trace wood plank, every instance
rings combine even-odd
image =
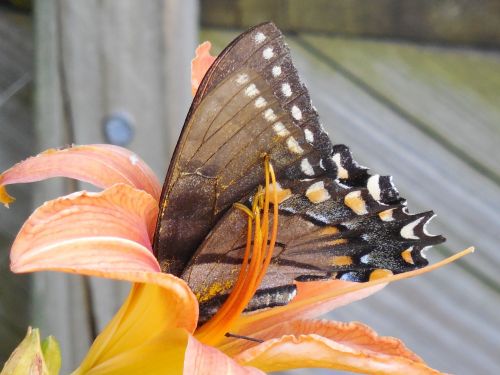
[[[372,41],[307,36],[301,39],[306,48],[310,48],[312,53],[321,53],[346,74],[358,80],[360,85],[371,88],[378,99],[390,103],[411,117],[410,121],[416,121],[436,133],[429,135],[435,139],[442,138],[458,151],[461,158],[467,157],[477,162],[476,169],[484,168],[486,175],[500,183],[500,152],[492,152],[500,142],[500,109],[498,105],[500,98],[500,54],[493,52],[481,52],[472,50],[434,47],[420,47],[395,43],[384,43]]]
[[[485,46],[494,48],[500,46],[500,3],[496,0],[483,0],[479,2],[465,1],[405,0],[379,0],[375,1],[357,0],[277,0],[273,1],[259,0],[201,0],[203,26],[242,28],[247,28],[262,22],[272,20],[282,29],[291,32],[311,32],[377,38],[405,39],[420,42]]]
[[[33,46],[32,37],[31,17],[26,14],[21,14],[5,8],[0,8],[0,172],[28,154],[34,143],[33,120],[33,112],[31,107]],[[14,348],[25,335],[26,329],[30,322],[30,277],[26,275],[13,275],[9,269],[9,254],[8,250],[16,233],[31,210],[31,188],[19,187],[9,190],[18,200],[9,210],[0,207],[0,331],[0,364],[6,360]]]
[[[38,134],[41,140],[41,148],[55,147],[71,143],[101,143],[106,141],[103,136],[103,125],[108,117],[120,112],[130,119],[135,134],[127,146],[148,162],[161,178],[165,173],[174,142],[177,138],[191,99],[189,64],[196,42],[196,1],[156,0],[143,3],[130,0],[67,2],[53,0],[36,3],[37,57],[37,85]],[[73,369],[85,354],[94,334],[100,331],[114,314],[127,293],[129,285],[97,279],[86,279],[66,275],[44,274],[37,277],[37,296],[40,315],[39,324],[48,332],[60,339],[64,359],[62,372],[66,373]],[[78,186],[45,187],[43,196],[38,197],[37,202],[56,196]]]
[[[400,337],[414,350],[436,368],[454,373],[493,373],[500,365],[497,353],[500,302],[496,296],[499,290],[498,261],[495,252],[499,238],[497,224],[500,220],[500,188],[495,182],[477,171],[412,124],[389,106],[375,98],[361,87],[313,55],[292,39],[288,39],[296,64],[309,90],[326,128],[335,142],[348,144],[361,164],[370,166],[377,173],[392,174],[400,191],[410,202],[410,212],[432,208],[438,213],[438,218],[431,226],[431,232],[444,233],[448,238],[447,246],[428,253],[429,258],[434,261],[443,257],[443,252],[461,249],[471,244],[479,246],[477,253],[453,265],[423,277],[389,286],[386,290],[364,301],[350,305],[332,313],[331,317],[342,320],[362,320],[382,334]],[[236,34],[208,30],[203,36],[214,41],[220,49]],[[467,355],[463,356],[457,346],[457,341],[467,346]],[[404,96],[406,91],[396,85],[394,96]],[[413,101],[420,101],[420,96],[414,94]],[[429,95],[427,90],[420,90],[421,95]],[[464,130],[465,137],[472,137]]]

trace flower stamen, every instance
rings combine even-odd
[[[195,333],[196,338],[205,344],[214,345],[224,338],[226,334],[245,309],[257,290],[265,275],[272,258],[278,230],[278,203],[273,203],[272,227],[269,237],[269,214],[270,202],[278,202],[278,191],[275,173],[267,155],[264,160],[265,180],[265,188],[260,187],[254,197],[251,210],[246,206],[236,203],[234,207],[239,208],[248,215],[247,241],[242,263],[238,278],[228,298],[214,316]]]

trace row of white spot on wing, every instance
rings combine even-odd
[[[252,98],[260,94],[260,92],[257,88],[255,84],[252,83],[245,88],[245,95],[251,98]]]
[[[273,124],[273,129],[278,136],[280,137],[284,137],[290,134],[283,123],[279,121]]]
[[[309,176],[313,176],[314,174],[314,170],[312,166],[307,158],[305,158],[301,160],[301,164],[300,166],[303,173]]]
[[[243,73],[242,73],[238,75],[236,79],[236,82],[241,85],[246,84],[249,80],[249,76],[247,74]]]
[[[254,103],[256,108],[261,108],[267,105],[267,101],[261,96],[257,98]]]
[[[268,122],[272,122],[276,121],[277,117],[272,108],[269,108],[265,110],[263,114],[264,119],[268,121]]]
[[[374,200],[379,201],[380,201],[381,197],[381,191],[379,182],[380,176],[378,175],[373,175],[368,179],[367,184],[367,188],[369,193],[373,198]]]
[[[264,41],[265,41],[267,37],[266,36],[265,34],[261,32],[257,32],[254,36],[254,40],[256,44],[260,44]]]
[[[308,128],[304,129],[304,133],[306,141],[311,144],[314,142],[314,136],[312,132]]]
[[[298,154],[302,154],[304,151],[300,146],[296,139],[292,136],[290,136],[286,141],[288,149],[293,153]]]
[[[282,72],[282,70],[280,66],[276,65],[277,66],[273,66],[272,70],[272,74],[274,78],[276,78],[280,76]]]
[[[412,239],[417,240],[420,238],[415,234],[414,230],[417,225],[425,218],[421,217],[402,227],[400,231],[400,234],[403,238],[408,239]]]
[[[340,153],[337,153],[332,156],[332,159],[335,164],[336,164],[337,168],[337,177],[339,178],[346,179],[350,176],[348,176],[348,171],[342,166],[341,161],[341,157]]]
[[[283,83],[281,87],[282,94],[286,97],[290,97],[292,94],[292,92],[291,87],[289,83]]]

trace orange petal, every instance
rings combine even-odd
[[[108,277],[115,272],[149,271],[158,272],[160,268],[151,250],[151,240],[158,211],[157,202],[147,193],[123,184],[118,184],[99,193],[79,192],[47,202],[35,211],[24,224],[14,242],[11,252],[11,269],[15,272],[29,272],[43,270],[55,270]]]
[[[192,95],[194,96],[203,78],[210,67],[216,58],[216,57],[210,55],[211,44],[209,41],[205,41],[197,47],[195,53],[195,57],[191,63],[191,77]]]
[[[0,175],[0,202],[9,203],[9,201],[5,201],[5,193],[1,194],[3,186],[8,184],[32,182],[54,177],[68,177],[91,183],[99,187],[105,188],[117,183],[123,183],[145,191],[152,195],[155,199],[159,200],[161,189],[158,179],[144,161],[130,151],[114,145],[82,145],[58,150],[52,149],[18,163]]]
[[[428,367],[416,356],[412,357],[411,352],[390,338],[376,337],[373,332],[366,327],[354,324],[341,328],[333,324],[318,322],[312,322],[309,326],[303,322],[296,324],[302,329],[296,329],[300,332],[314,330],[330,335],[333,339],[315,334],[288,335],[266,341],[239,354],[235,359],[243,365],[255,366],[265,371],[278,371],[308,367],[324,368],[364,373],[389,374],[439,374],[439,372]],[[377,350],[377,342],[380,342],[380,349],[386,349],[388,353]],[[293,331],[293,327],[289,328]]]
[[[407,348],[401,340],[391,337],[383,337],[379,336],[370,327],[358,322],[352,322],[348,323],[326,320],[295,320],[282,323],[254,333],[252,337],[263,341],[279,338],[284,335],[291,335],[316,334],[334,341],[340,344],[348,346],[358,350],[367,350],[384,354],[403,357],[416,362],[422,362],[421,358]],[[248,340],[234,340],[230,347],[220,348],[227,354],[233,356],[257,345],[256,343]]]
[[[202,375],[221,374],[244,375],[251,375],[264,374],[263,372],[251,367],[242,366],[220,351],[214,348],[201,343],[193,337],[190,337],[188,343],[185,356],[184,369],[184,375]]]

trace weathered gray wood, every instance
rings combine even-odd
[[[14,162],[27,156],[33,148],[34,138],[32,123],[33,119],[33,112],[31,107],[32,85],[32,66],[33,50],[31,18],[28,14],[22,14],[8,9],[0,8],[0,171],[6,169]],[[9,269],[9,248],[16,233],[31,210],[31,190],[28,186],[8,190],[19,200],[8,209],[0,205],[0,363],[7,359],[12,350],[24,336],[29,322],[30,305],[29,276],[12,274]]]
[[[96,1],[51,1],[36,2],[36,15],[38,43],[37,55],[39,63],[37,69],[39,90],[37,94],[38,128],[41,149],[73,143],[104,143],[102,126],[106,118],[116,112],[125,113],[131,120],[135,133],[128,147],[145,159],[162,178],[165,172],[172,149],[181,127],[190,102],[190,88],[189,65],[196,43],[197,30],[196,26],[197,2],[175,0],[139,2],[131,0]],[[93,317],[96,331],[101,330],[116,311],[128,290],[127,284],[94,279],[87,282],[74,276],[42,275],[37,280],[37,297],[40,310],[39,321],[45,331],[54,334],[61,340],[64,362],[63,373],[75,367],[87,350],[92,334],[90,323]],[[56,196],[68,191],[65,187],[50,188],[51,195]],[[50,311],[46,308],[50,299]]]
[[[334,142],[348,144],[359,162],[370,167],[375,173],[392,174],[402,195],[408,199],[411,212],[433,208],[438,215],[429,231],[444,234],[448,239],[446,246],[427,253],[432,262],[443,257],[443,252],[460,250],[472,244],[478,247],[477,253],[432,274],[390,286],[380,293],[364,301],[350,305],[333,312],[331,318],[348,321],[358,320],[368,324],[382,334],[401,338],[431,365],[441,370],[457,374],[480,373],[494,373],[500,366],[498,354],[500,317],[498,258],[500,210],[500,188],[494,180],[479,172],[418,127],[388,103],[373,95],[372,89],[380,89],[405,110],[422,116],[452,141],[458,128],[466,139],[475,138],[479,148],[495,136],[494,124],[500,123],[500,116],[495,108],[476,101],[459,100],[461,92],[468,97],[482,94],[481,90],[494,93],[497,84],[494,78],[471,84],[463,83],[477,71],[497,61],[498,54],[474,55],[475,65],[469,64],[470,51],[449,51],[413,46],[413,58],[425,57],[423,66],[413,61],[413,70],[405,70],[406,62],[397,54],[385,55],[383,61],[377,59],[377,54],[364,43],[358,50],[354,41],[343,46],[347,51],[339,51],[339,40],[325,38],[321,49],[358,57],[341,61],[353,70],[373,63],[371,74],[366,74],[364,86],[296,42],[291,38],[289,42],[297,67],[310,91],[313,102],[317,107],[324,124]],[[456,57],[448,60],[449,70],[462,71],[462,84],[457,87],[448,82],[448,76],[439,68],[443,75],[434,74],[429,82],[425,75],[430,66],[439,65],[442,54]],[[468,122],[471,115],[481,111],[481,122],[488,116],[497,120],[489,123],[487,135],[477,134]],[[212,40],[220,49],[236,34],[217,31],[204,33],[203,38]],[[499,156],[500,150],[482,146],[483,158],[478,156],[479,162],[487,164],[487,152],[493,160]],[[407,49],[411,47],[388,42],[380,44],[379,49]],[[445,121],[454,116],[453,127],[436,121]],[[460,119],[452,111],[464,112]],[[432,102],[433,95],[439,95],[439,100]],[[395,70],[394,78],[386,69]],[[404,70],[406,80],[399,77]],[[457,147],[468,147],[457,142]]]
[[[460,1],[450,0],[437,1],[433,0],[321,0],[276,0],[272,1],[260,0],[202,0],[202,25],[219,27],[246,28],[265,21],[272,20],[284,30],[296,32],[304,31],[369,37],[400,38],[434,43],[438,42],[468,44],[496,47],[500,46],[500,3],[496,0],[464,0]]]

